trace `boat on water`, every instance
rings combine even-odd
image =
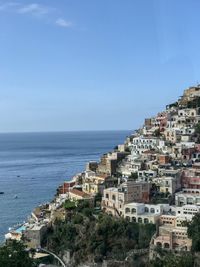
[[[5,193],[2,191],[1,190],[0,195],[3,195]]]
[[[18,197],[18,195],[16,195],[15,194],[14,199],[17,199]]]

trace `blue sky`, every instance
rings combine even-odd
[[[199,18],[200,0],[72,0],[28,0],[10,1],[0,1],[0,132],[33,131],[98,130],[133,129],[141,125],[145,117],[155,114],[180,96],[186,87],[200,83],[200,34],[200,23]]]

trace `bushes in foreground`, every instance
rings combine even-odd
[[[34,264],[33,260],[29,257],[29,253],[26,251],[26,247],[20,242],[14,241],[8,244],[1,247],[0,248],[0,267],[33,267],[34,265]]]

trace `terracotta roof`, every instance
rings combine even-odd
[[[75,189],[71,189],[70,192],[71,193],[78,196],[85,198],[90,198],[90,195],[82,191]]]
[[[142,153],[144,154],[158,154],[158,152],[154,150],[147,150]]]

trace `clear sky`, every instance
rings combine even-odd
[[[145,117],[155,114],[180,96],[186,87],[200,83],[200,22],[199,18],[200,0],[35,0],[31,1],[27,0],[0,0],[0,132],[32,131],[99,130],[134,129],[141,125]]]

